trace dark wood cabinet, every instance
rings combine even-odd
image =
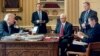
[[[31,42],[18,41],[14,41],[12,42],[0,42],[0,56],[58,56],[58,42],[54,41],[45,41]]]

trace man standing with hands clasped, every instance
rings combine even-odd
[[[84,10],[81,14],[80,18],[79,19],[79,23],[81,27],[81,31],[84,32],[84,30],[86,27],[87,24],[88,26],[88,19],[90,16],[94,16],[97,17],[97,12],[91,9],[90,7],[90,3],[88,2],[84,2],[83,4]],[[98,18],[97,21],[98,23]]]
[[[33,25],[37,27],[37,29],[36,33],[39,34],[43,34],[47,33],[46,25],[49,21],[47,13],[43,11],[42,11],[41,7],[42,9],[42,5],[39,3],[37,3],[37,11],[35,12],[33,12],[32,17],[32,23],[35,24]]]

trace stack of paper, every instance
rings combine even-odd
[[[87,45],[87,43],[80,41],[78,41],[74,40],[73,43],[75,45]]]

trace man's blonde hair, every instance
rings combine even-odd
[[[15,14],[11,13],[7,13],[4,18],[4,21],[8,21],[9,17],[10,16]]]

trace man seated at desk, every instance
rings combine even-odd
[[[14,33],[18,33],[19,31],[19,29],[18,28],[14,28],[15,16],[15,15],[11,13],[7,13],[4,18],[4,20],[0,22],[0,38],[4,36],[8,36]]]
[[[86,29],[83,30],[85,30],[84,34],[83,32],[79,32],[75,35],[78,36],[81,40],[81,41],[88,44],[89,43],[95,42],[99,42],[100,40],[99,36],[100,38],[100,25],[97,20],[98,18],[96,16],[92,16],[88,18],[89,25],[86,26]],[[73,45],[72,48],[74,51],[80,51],[85,52],[86,50],[86,45]]]
[[[66,53],[65,49],[67,48],[67,44],[72,41],[70,41],[71,38],[70,37],[72,34],[72,24],[66,21],[66,16],[63,14],[60,15],[60,21],[62,22],[58,22],[56,26],[55,33],[59,35],[60,40],[59,41],[59,46],[61,50],[60,54],[61,52],[61,56],[66,56]]]

